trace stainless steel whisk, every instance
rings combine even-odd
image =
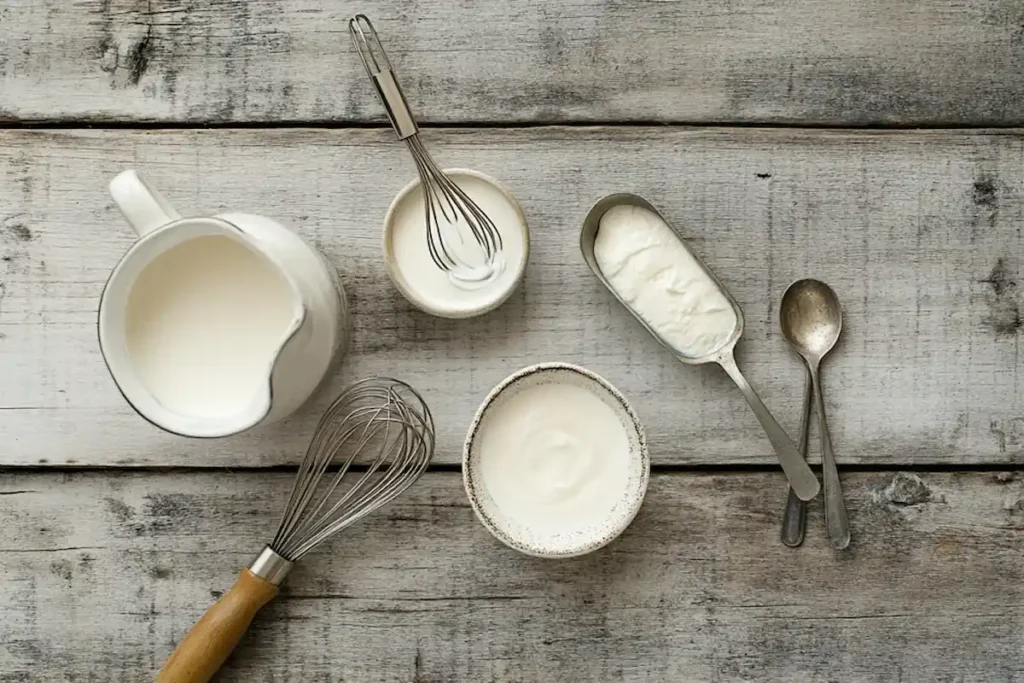
[[[466,268],[466,263],[446,246],[439,216],[452,226],[465,223],[477,244],[483,249],[487,263],[491,264],[502,249],[501,235],[490,217],[454,182],[437,166],[418,135],[419,129],[376,32],[368,17],[360,14],[350,20],[349,27],[352,40],[393,126],[400,140],[404,141],[413,157],[419,177],[424,200],[428,250],[433,261],[442,270],[448,272]]]
[[[211,679],[240,640],[258,610],[278,594],[278,587],[297,561],[324,540],[391,501],[415,482],[427,468],[434,450],[435,435],[432,415],[420,395],[406,383],[387,378],[370,378],[351,385],[329,407],[318,424],[297,475],[283,518],[273,540],[248,568],[242,570],[235,585],[203,615],[172,654],[157,677],[158,683],[205,683]],[[331,464],[339,466],[336,472],[330,471]]]

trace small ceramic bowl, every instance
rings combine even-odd
[[[550,558],[565,558],[581,555],[605,546],[629,526],[641,506],[649,480],[650,464],[644,431],[637,416],[621,393],[597,374],[569,363],[545,363],[527,367],[507,377],[488,394],[470,425],[464,447],[462,467],[465,489],[478,519],[499,541],[526,554]],[[621,449],[599,456],[600,444],[621,441]],[[538,431],[523,430],[524,421],[532,420]],[[510,451],[500,452],[502,444],[513,444]],[[570,388],[583,389],[591,398]]]
[[[510,191],[492,177],[471,169],[453,168],[442,171],[464,190],[492,220],[502,237],[505,268],[493,283],[474,289],[460,289],[451,284],[447,274],[433,263],[427,244],[423,193],[418,179],[409,183],[396,195],[385,216],[383,234],[383,251],[390,279],[408,301],[421,310],[440,317],[460,319],[482,315],[495,309],[505,302],[523,279],[529,255],[529,232],[522,208]]]

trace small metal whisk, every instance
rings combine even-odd
[[[419,177],[424,200],[428,250],[433,261],[441,270],[451,273],[458,270],[464,273],[475,270],[466,264],[462,257],[446,246],[439,217],[454,228],[455,234],[462,240],[462,234],[458,226],[464,224],[483,251],[488,265],[492,265],[502,249],[501,235],[490,217],[454,182],[437,166],[418,135],[419,129],[376,32],[368,17],[360,14],[350,20],[349,27],[352,40],[393,126],[400,140],[404,141],[413,157]],[[483,269],[484,277],[490,277],[493,268]]]
[[[207,611],[176,648],[157,677],[158,683],[205,683],[211,679],[240,640],[258,610],[278,594],[278,587],[297,561],[324,540],[391,501],[415,482],[427,468],[434,450],[435,434],[432,416],[421,396],[406,383],[387,378],[370,378],[351,385],[329,407],[318,424],[301,465],[276,536],[248,568],[243,569],[234,587]]]

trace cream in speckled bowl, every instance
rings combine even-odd
[[[581,367],[565,363],[545,363],[524,368],[499,383],[484,400],[470,425],[463,452],[463,478],[468,497],[480,521],[495,537],[512,548],[537,557],[564,558],[588,553],[610,543],[630,524],[642,504],[649,478],[650,463],[644,432],[639,419],[622,394],[600,376]]]

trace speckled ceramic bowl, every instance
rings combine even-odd
[[[600,376],[581,367],[565,363],[545,363],[527,367],[507,377],[490,392],[478,410],[470,426],[464,447],[462,468],[465,487],[471,504],[480,521],[495,537],[510,547],[530,555],[552,558],[565,558],[581,555],[603,547],[624,531],[634,518],[642,503],[649,480],[650,462],[644,431],[638,417],[621,393]],[[482,453],[481,436],[496,408],[522,391],[535,386],[549,383],[570,384],[584,389],[610,407],[620,421],[628,441],[628,463],[622,477],[621,488],[605,517],[565,531],[535,530],[529,524],[514,518],[495,501],[487,487],[481,472],[481,464],[486,455]]]

